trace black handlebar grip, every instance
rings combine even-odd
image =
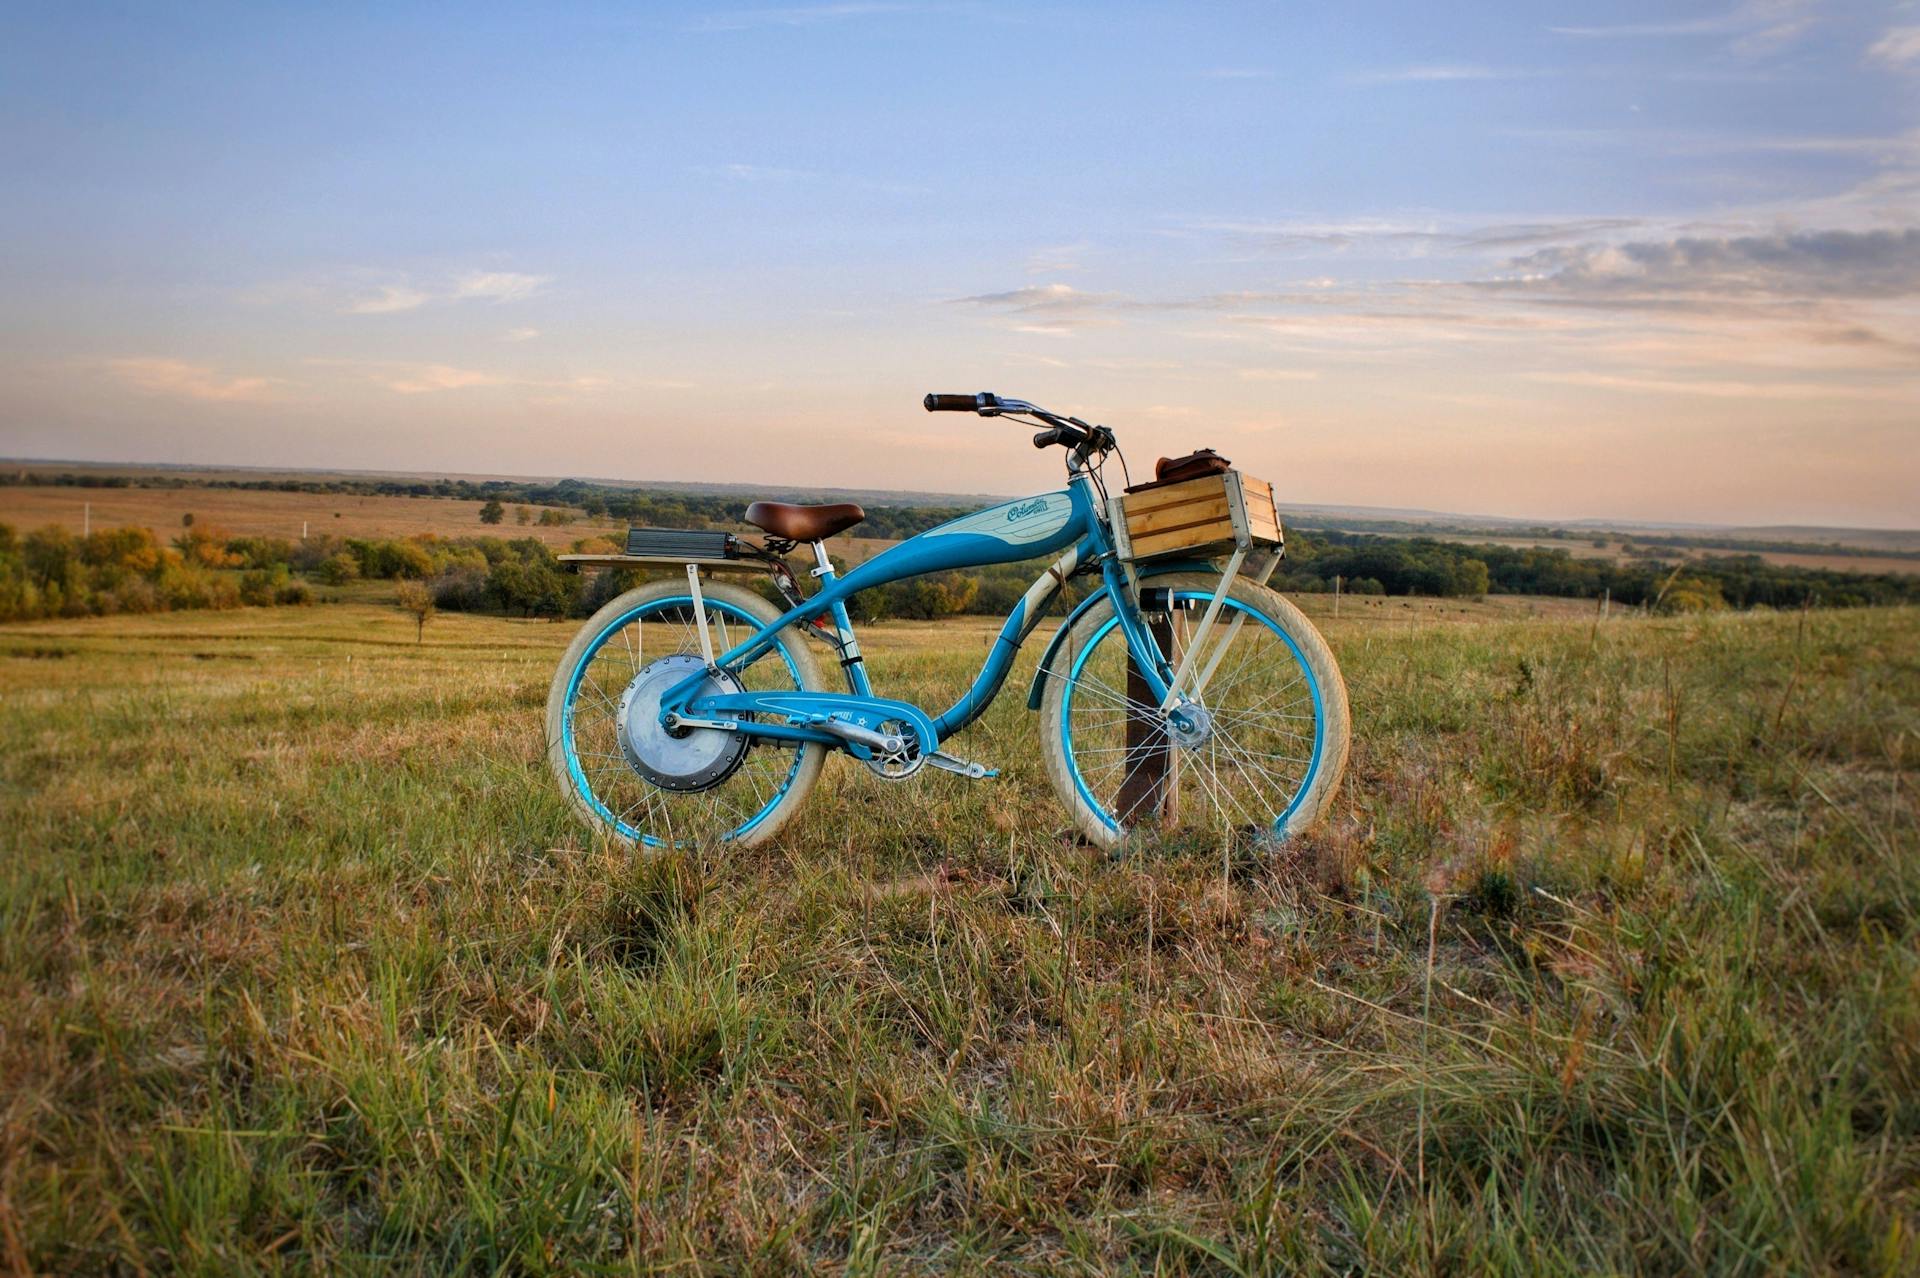
[[[1036,449],[1043,449],[1061,442],[1061,433],[1058,428],[1049,428],[1035,434],[1033,438],[1033,444]]]
[[[929,393],[924,397],[923,404],[927,412],[952,411],[961,411],[974,412],[980,408],[980,397],[974,394],[945,394]]]

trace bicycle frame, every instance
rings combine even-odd
[[[1166,698],[1176,673],[1155,642],[1118,563],[1093,478],[1077,469],[1064,490],[1003,503],[942,524],[893,547],[840,577],[821,556],[820,591],[713,660],[722,669],[745,667],[767,653],[782,629],[829,621],[849,687],[847,693],[742,692],[693,697],[707,677],[696,673],[666,692],[661,715],[675,714],[689,726],[721,727],[768,739],[818,742],[868,757],[868,748],[817,726],[833,718],[869,731],[890,720],[909,724],[926,755],[980,716],[1002,689],[1017,653],[1069,578],[1097,563],[1105,592],[1112,600],[1132,656],[1155,699]],[[946,712],[932,717],[916,706],[874,695],[845,604],[861,590],[940,571],[1019,561],[1055,551],[1063,551],[1012,608],[974,681]]]

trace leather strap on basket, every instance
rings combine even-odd
[[[1178,458],[1160,458],[1156,463],[1154,480],[1129,487],[1124,491],[1130,494],[1206,476],[1221,474],[1231,469],[1231,462],[1210,448],[1202,448]]]

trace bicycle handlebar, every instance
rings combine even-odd
[[[1112,430],[1049,412],[1025,401],[1004,398],[992,392],[981,392],[975,395],[930,393],[923,398],[923,405],[928,412],[955,411],[971,411],[983,416],[997,416],[1012,414],[1037,417],[1048,427],[1033,437],[1034,447],[1043,449],[1057,444],[1086,452],[1111,450],[1117,445]]]

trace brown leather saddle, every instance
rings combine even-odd
[[[797,505],[756,500],[745,511],[745,520],[774,537],[795,542],[814,542],[828,538],[864,521],[864,509],[854,504]]]

